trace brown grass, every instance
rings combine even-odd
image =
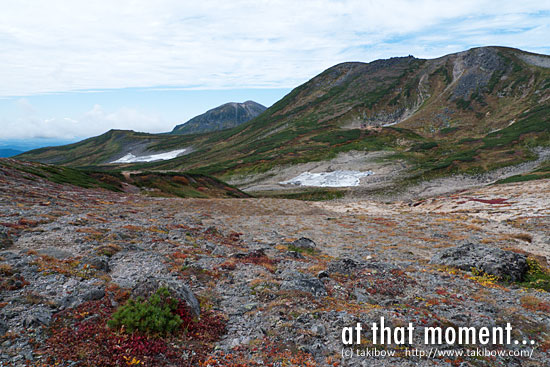
[[[507,238],[515,239],[531,243],[533,239],[532,235],[531,235],[527,233],[517,233],[515,234],[510,234]]]
[[[550,303],[544,301],[534,296],[528,295],[526,295],[521,298],[521,303],[524,308],[531,311],[549,313],[550,311]]]

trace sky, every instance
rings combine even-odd
[[[150,132],[165,132],[196,115],[225,102],[254,100],[269,107],[292,89],[333,65],[347,61],[371,61],[376,59],[412,55],[423,58],[431,58],[480,46],[497,45],[514,47],[533,52],[550,54],[550,1],[419,0],[415,1],[395,0],[251,0],[214,1],[164,0],[93,0],[5,0],[0,15],[0,145],[20,141],[73,141],[100,134],[113,128]]]

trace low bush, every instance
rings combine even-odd
[[[528,258],[527,260],[528,268],[527,272],[521,285],[527,288],[541,289],[546,291],[550,291],[550,271],[542,266],[534,259]]]
[[[137,332],[130,333],[109,327],[106,322],[113,319],[113,314],[126,305],[122,306],[115,310],[109,297],[105,297],[101,300],[86,302],[73,309],[64,310],[54,315],[47,331],[48,338],[43,342],[34,344],[42,359],[41,366],[76,365],[84,367],[117,367],[131,365],[138,365],[144,367],[188,367],[201,366],[214,348],[214,344],[225,332],[226,319],[223,314],[213,310],[205,310],[198,320],[190,311],[184,300],[178,300],[175,307],[170,307],[181,321],[179,327],[170,334],[163,335],[159,334],[149,335]],[[116,299],[122,301],[127,298],[120,291],[112,295]],[[161,289],[162,297],[166,294]]]
[[[122,330],[129,333],[139,332],[145,334],[169,334],[177,330],[182,323],[180,316],[175,313],[178,303],[170,297],[170,292],[165,288],[159,288],[148,300],[138,299],[130,299],[123,305],[119,307],[107,324],[110,328]]]

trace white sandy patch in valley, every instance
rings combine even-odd
[[[175,158],[186,151],[186,149],[178,149],[180,150],[175,150],[167,152],[156,154],[140,156],[135,156],[134,154],[130,153],[116,160],[109,163],[125,163],[146,162],[150,162],[162,160],[167,160]]]
[[[294,178],[289,180],[280,182],[280,184],[287,184],[301,186],[330,187],[343,187],[358,186],[360,183],[360,179],[375,174],[371,171],[366,171],[339,170],[331,172],[323,172],[317,173],[305,172]]]
[[[386,204],[378,202],[365,200],[360,200],[358,201],[333,201],[311,202],[311,205],[317,207],[337,213],[356,214],[378,216],[384,216],[399,215],[399,207],[392,204]]]
[[[514,183],[488,186],[475,190],[466,191],[452,195],[434,197],[419,201],[408,209],[411,211],[447,214],[454,213],[463,213],[474,217],[478,217],[500,222],[525,217],[545,217],[550,216],[550,179],[518,183]]]

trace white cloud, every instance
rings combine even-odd
[[[396,0],[374,1],[358,0],[338,1],[334,0],[304,1],[279,0],[271,1],[243,0],[224,1],[138,0],[110,0],[80,1],[62,0],[36,1],[11,1],[0,12],[0,96],[17,96],[82,89],[165,86],[178,86],[209,89],[256,87],[293,87],[335,63],[351,60],[369,61],[376,58],[411,54],[424,57],[433,57],[487,43],[513,46],[541,52],[549,50],[546,39],[550,32],[548,14],[550,3],[537,1],[497,1],[481,0],[447,1],[425,0],[414,1]]]
[[[123,107],[111,112],[106,111],[99,105],[94,105],[90,110],[75,118],[71,117],[53,117],[45,118],[25,99],[20,99],[16,101],[18,112],[14,118],[0,118],[0,139],[30,139],[35,138],[58,139],[65,139],[69,140],[102,134],[111,129],[126,129],[153,132],[162,132],[166,131],[167,122],[158,116]]]

